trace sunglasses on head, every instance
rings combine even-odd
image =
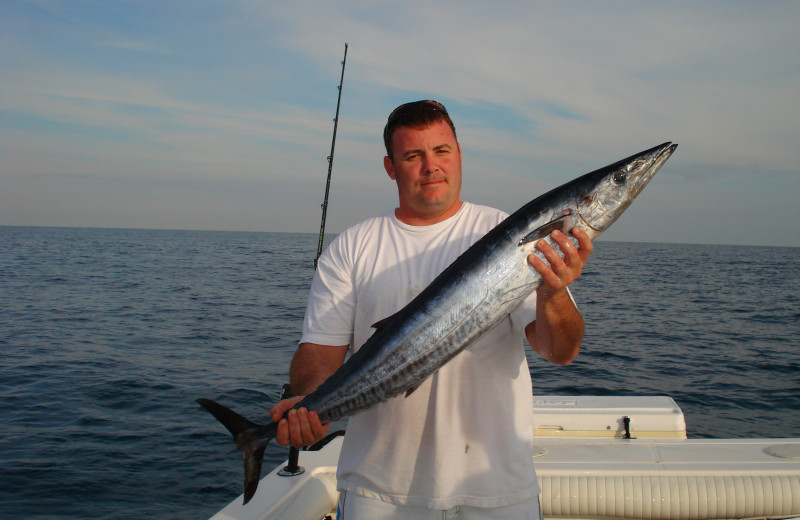
[[[398,121],[407,115],[412,111],[424,110],[437,111],[447,115],[447,111],[442,103],[432,100],[423,100],[419,101],[411,102],[401,105],[391,112],[388,118],[386,125],[387,127]]]

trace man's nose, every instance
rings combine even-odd
[[[422,169],[424,173],[429,174],[435,172],[439,170],[439,166],[436,155],[430,152],[423,154],[423,167]]]

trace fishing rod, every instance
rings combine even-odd
[[[330,154],[327,158],[328,166],[327,180],[323,204],[321,205],[322,213],[319,238],[316,256],[314,260],[314,268],[317,268],[318,261],[323,249],[323,244],[329,195],[334,154],[338,123],[343,81],[345,69],[348,44],[345,42],[344,53],[344,57],[341,62],[342,68],[340,82],[338,86],[338,96],[335,119],[333,119],[334,123],[333,134]]]
[[[322,252],[329,194],[333,163],[335,145],[338,123],[343,81],[345,69],[348,44],[345,42],[344,57],[341,63],[342,68],[341,73],[340,82],[338,86],[338,95],[332,141],[330,154],[327,158],[328,164],[328,169],[326,186],[323,204],[321,205],[322,213],[319,238],[316,256],[314,260],[314,267],[316,271],[319,258]],[[306,470],[301,466],[299,466],[299,449],[290,446],[289,457],[286,466],[278,472],[278,475],[288,477],[301,474]],[[291,396],[289,384],[284,384],[282,392],[281,399],[285,399]]]

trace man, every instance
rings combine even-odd
[[[533,430],[531,381],[522,343],[523,332],[534,350],[549,361],[566,366],[577,356],[585,324],[566,287],[580,275],[593,246],[587,234],[576,229],[577,248],[559,231],[551,236],[565,254],[563,259],[543,240],[536,245],[551,265],[530,254],[528,261],[542,276],[544,284],[505,319],[433,375],[410,395],[393,398],[350,418],[337,473],[340,496],[340,519],[418,518],[539,518],[538,487],[530,452]],[[343,363],[349,349],[357,350],[372,333],[371,325],[401,309],[461,253],[508,215],[497,210],[461,201],[461,153],[454,126],[444,106],[434,101],[420,101],[401,105],[390,114],[384,132],[386,174],[397,184],[400,205],[393,211],[358,224],[337,237],[322,256],[311,289],[302,338],[290,368],[290,385],[294,398],[281,401],[269,413],[279,422],[278,443],[301,447],[323,438],[329,426],[321,424],[315,413],[300,409],[282,415],[303,396],[311,392]]]

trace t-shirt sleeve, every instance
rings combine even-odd
[[[348,345],[352,344],[355,306],[355,295],[352,276],[352,260],[347,252],[347,237],[340,235],[334,239],[320,258],[310,291],[304,321],[301,341],[331,346]]]

